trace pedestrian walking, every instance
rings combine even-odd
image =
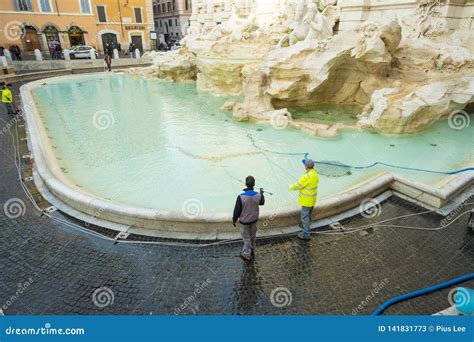
[[[112,48],[107,42],[106,46],[104,60],[108,69],[109,73],[111,70],[112,60],[113,52]]]
[[[296,183],[289,185],[289,190],[299,190],[298,202],[301,206],[301,219],[303,230],[303,232],[298,234],[298,237],[304,240],[309,240],[310,238],[309,231],[313,209],[316,204],[317,198],[317,191],[319,180],[318,174],[314,168],[314,163],[312,159],[302,160],[305,167],[305,172]]]
[[[17,61],[21,61],[22,59],[21,52],[20,48],[16,45],[13,45],[9,47],[9,50],[12,56],[12,59]]]
[[[132,41],[129,46],[129,52],[130,58],[133,58],[134,57],[134,53],[136,48],[134,43]]]
[[[244,260],[249,261],[253,258],[256,245],[257,222],[259,217],[259,206],[264,205],[265,200],[262,188],[259,192],[254,191],[255,181],[254,176],[248,176],[245,181],[246,187],[241,194],[237,197],[233,214],[233,225],[235,228],[238,220],[243,241],[243,246],[240,255]]]

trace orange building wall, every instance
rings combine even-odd
[[[47,38],[53,39],[53,33],[45,34],[45,28],[52,25],[58,32],[58,38],[62,48],[71,48],[71,39],[68,31],[72,26],[76,26],[82,30],[85,44],[93,46],[101,52],[103,48],[102,36],[107,33],[115,35],[117,41],[121,44],[123,49],[127,49],[133,36],[141,37],[144,51],[150,48],[150,30],[153,30],[153,14],[148,12],[151,8],[151,0],[90,0],[91,6],[91,14],[81,13],[79,0],[51,0],[52,13],[42,13],[39,7],[38,0],[30,0],[34,11],[28,12],[16,11],[12,0],[0,0],[0,46],[7,48],[12,45],[18,45],[22,51],[33,48],[36,42],[27,42],[28,38],[35,38],[32,30],[28,29],[28,36],[25,36],[24,26],[30,26],[36,30],[38,48],[43,51],[48,51]],[[107,14],[107,23],[100,23],[97,14],[96,5],[105,5]],[[133,7],[142,7],[142,23],[136,23]]]

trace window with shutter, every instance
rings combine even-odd
[[[14,0],[15,10],[20,11],[32,11],[32,9],[31,0]]]
[[[52,12],[51,0],[40,0],[39,5],[40,3],[40,8],[41,12]]]
[[[81,13],[90,14],[91,12],[90,0],[80,0]]]
[[[99,22],[107,22],[107,18],[105,8],[104,6],[97,6],[97,13]]]
[[[141,8],[134,8],[135,16],[135,21],[136,23],[140,23],[144,22],[142,20],[142,13]]]

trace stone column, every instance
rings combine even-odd
[[[63,52],[64,57],[66,61],[69,61],[70,59],[69,49],[64,49]]]
[[[6,59],[8,64],[12,64],[12,57],[10,51],[8,49],[4,49],[4,55]]]
[[[41,52],[39,49],[35,49],[34,52],[36,61],[41,61],[43,60]]]

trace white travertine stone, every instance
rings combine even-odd
[[[143,71],[132,71],[148,78],[156,77],[176,81],[195,81],[199,89],[219,95],[244,95],[243,104],[234,106],[235,118],[239,120],[260,120],[265,117],[264,113],[293,106],[309,106],[321,104],[354,104],[366,106],[358,122],[358,127],[388,134],[417,133],[430,127],[433,123],[474,102],[474,84],[470,79],[474,77],[474,32],[472,23],[465,20],[474,14],[473,7],[463,2],[448,2],[444,5],[438,0],[415,1],[411,0],[320,0],[316,2],[309,0],[290,0],[281,2],[256,0],[255,6],[231,6],[230,0],[224,0],[224,6],[211,7],[210,2],[194,4],[188,35],[183,39],[181,51],[154,55],[154,67]],[[337,127],[316,127],[308,122],[289,125],[314,135],[331,136],[337,134]],[[339,32],[334,36],[335,22],[339,22]]]
[[[9,50],[8,49],[4,49],[3,51],[4,53],[5,58],[6,56],[7,62],[10,66],[12,63],[12,56]]]
[[[43,60],[41,52],[39,49],[35,49],[34,52],[36,61],[41,61]]]
[[[63,52],[64,58],[67,62],[68,61],[70,60],[70,56],[69,49],[64,49]]]
[[[120,59],[119,53],[117,49],[114,49],[113,52],[114,55],[114,59],[118,59],[116,60]]]
[[[141,54],[139,49],[135,49],[135,57],[136,59],[140,59],[141,58]]]

